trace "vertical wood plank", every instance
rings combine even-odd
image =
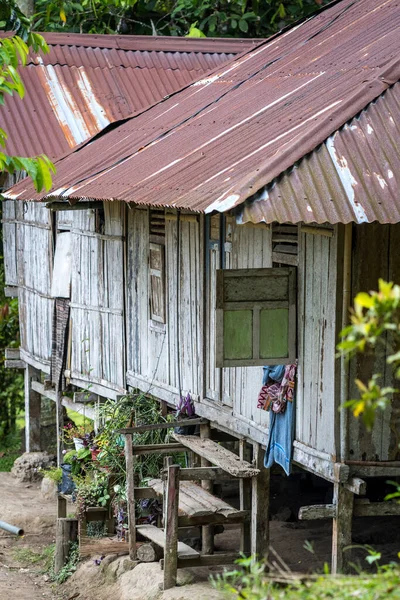
[[[202,554],[207,554],[205,555],[213,554],[214,550],[214,529],[212,525],[206,525],[202,527]],[[209,424],[200,425],[200,439],[206,439],[210,438],[211,434],[211,429]],[[213,482],[210,480],[203,480],[201,483],[202,488],[206,490],[211,493],[213,492]],[[201,467],[207,467],[212,466],[210,462],[203,458],[201,458]]]
[[[125,455],[127,479],[127,497],[128,519],[129,545],[129,555],[131,560],[136,560],[136,528],[135,507],[134,484],[134,463],[132,441],[132,434],[125,434]]]
[[[252,478],[252,496],[251,519],[251,553],[257,555],[260,560],[267,560],[269,548],[269,513],[270,491],[270,469],[264,468],[264,451],[258,443],[253,444],[253,463],[256,468],[260,469],[260,474],[256,477]]]
[[[29,365],[26,365],[25,370],[24,384],[25,396],[25,438],[26,452],[33,452],[41,450],[40,420],[41,406],[41,398],[40,394],[32,389],[32,381],[40,381],[40,372]]]
[[[240,510],[251,511],[252,501],[251,495],[252,493],[252,481],[248,478],[241,478],[239,482],[240,502]],[[251,522],[248,520],[242,524],[241,529],[240,552],[245,553],[251,553]],[[251,462],[251,454],[249,444],[243,439],[239,439],[239,456],[241,460]]]
[[[166,499],[164,533],[165,535],[164,540],[164,591],[176,586],[177,570],[178,526],[179,487],[179,473],[180,469],[179,465],[169,465],[168,470],[167,495]]]

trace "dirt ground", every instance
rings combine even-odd
[[[25,536],[20,539],[0,531],[0,600],[41,600],[45,599],[58,600],[108,600],[111,594],[114,600],[143,600],[157,597],[149,593],[150,587],[158,585],[162,575],[157,564],[141,565],[128,573],[124,573],[123,558],[106,568],[96,566],[92,560],[83,563],[76,574],[64,585],[56,587],[50,583],[37,566],[18,561],[14,552],[18,549],[27,547],[37,552],[54,542],[56,500],[46,500],[41,496],[39,485],[20,483],[8,473],[0,473],[0,519],[24,528]],[[274,510],[271,523],[271,545],[294,572],[309,572],[322,569],[325,562],[330,563],[331,537],[332,526],[330,521],[311,522],[281,521],[279,511]],[[383,562],[396,559],[400,544],[399,519],[387,518],[355,520],[353,539],[355,543],[370,544],[377,550],[383,553]],[[196,596],[197,600],[219,598],[207,583],[210,575],[220,572],[220,567],[183,570],[180,575],[182,583],[189,584],[158,596],[162,600],[183,600]],[[233,527],[226,529],[224,533],[216,536],[216,551],[237,551],[239,544],[239,530]],[[366,551],[359,551],[358,560],[366,567],[364,559]],[[301,503],[312,503],[313,498],[301,498]],[[305,548],[306,541],[310,542],[311,552]]]

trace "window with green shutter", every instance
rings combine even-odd
[[[296,355],[296,267],[280,268],[217,270],[216,319],[216,367],[252,366],[274,364],[286,364],[294,362]]]

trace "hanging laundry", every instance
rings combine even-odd
[[[265,468],[270,468],[275,463],[280,464],[288,476],[291,471],[291,463],[294,434],[294,401],[297,363],[284,366],[264,367],[263,385],[260,391],[258,399],[258,408],[270,411],[269,437],[264,462]]]
[[[257,407],[263,410],[271,410],[276,413],[281,413],[285,412],[288,400],[289,402],[293,401],[296,370],[296,364],[291,365],[282,365],[271,367],[264,367],[263,385],[259,393]]]

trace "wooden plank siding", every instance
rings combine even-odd
[[[394,225],[381,225],[374,223],[353,227],[352,299],[360,291],[378,290],[378,278],[400,283],[400,256],[398,251],[400,242],[400,224]],[[399,446],[398,425],[394,411],[400,409],[400,395],[396,394],[393,401],[384,412],[377,410],[375,422],[372,432],[368,433],[362,423],[361,419],[356,419],[350,412],[349,417],[349,454],[348,459],[353,460],[381,461],[396,460],[400,459]],[[350,381],[349,398],[355,398],[360,397],[353,379],[358,378],[365,382],[370,378],[373,373],[380,373],[384,376],[379,385],[398,387],[393,380],[392,370],[386,363],[384,353],[382,349],[374,355],[360,355],[350,363],[350,370],[349,377]]]
[[[44,206],[37,203],[28,203],[16,202],[15,206],[17,251],[17,264],[19,295],[19,309],[21,346],[24,360],[31,360],[35,367],[38,363],[43,365],[43,371],[48,371],[51,352],[51,340],[53,305],[53,300],[51,296],[51,287],[53,256],[53,235],[51,221],[51,214]]]
[[[124,301],[124,221],[125,207],[123,203],[105,202],[104,215],[104,231],[96,232],[96,218],[95,211],[75,211],[72,224],[72,243],[73,253],[71,303],[72,340],[71,361],[71,379],[100,385],[113,390],[123,392],[125,388],[125,324]]]
[[[197,399],[202,395],[203,383],[203,368],[202,361],[203,341],[201,324],[203,296],[202,289],[203,273],[202,268],[203,228],[200,218],[184,219],[166,219],[165,230],[165,280],[166,323],[162,324],[150,319],[149,304],[149,218],[148,210],[136,209],[130,211],[128,220],[127,279],[133,285],[128,285],[127,296],[127,335],[128,369],[127,380],[133,387],[156,388],[161,397],[173,402],[177,399],[179,385],[178,378],[180,373],[180,385],[183,393],[190,392]],[[180,231],[179,250],[179,285],[177,281],[177,238],[178,226]],[[177,327],[177,301],[179,305],[179,327]],[[178,372],[178,348],[180,359]]]
[[[340,418],[337,409],[337,396],[338,392],[335,388],[336,302],[337,260],[337,236],[331,237],[301,233],[299,237],[298,298],[298,355],[299,359],[296,401],[296,440],[315,450],[331,455],[336,455],[335,426]]]
[[[4,200],[2,204],[3,242],[4,267],[5,281],[6,285],[11,286],[18,286],[17,263],[17,234],[16,211],[16,201],[12,200]]]

